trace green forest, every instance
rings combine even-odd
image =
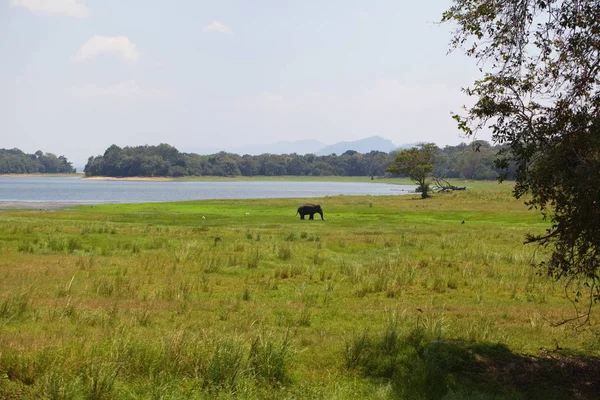
[[[113,144],[102,155],[90,157],[84,169],[85,176],[130,177],[134,176],[151,177],[217,176],[225,177],[246,176],[363,176],[379,177],[389,175],[386,170],[394,161],[398,151],[389,152],[373,151],[365,154],[349,150],[340,155],[333,154],[321,156],[310,154],[281,154],[241,155],[224,152],[208,155],[181,152],[171,145],[120,147]],[[500,146],[491,146],[487,141],[478,141],[471,143],[437,148],[434,160],[434,176],[442,178],[453,178],[477,180],[495,180],[501,173],[512,172],[498,169],[494,162]],[[0,174],[76,173],[76,171],[66,157],[38,151],[33,154],[28,154],[18,149],[0,149]]]
[[[27,174],[50,173],[77,173],[70,162],[63,156],[58,157],[51,153],[44,153],[39,150],[32,154],[28,154],[18,149],[0,149],[0,174]]]
[[[157,146],[139,146],[122,148],[116,145],[110,146],[103,155],[89,158],[84,170],[86,176],[104,176],[119,177],[142,176],[148,177],[217,176],[230,177],[245,176],[387,176],[386,170],[393,162],[397,154],[396,150],[389,153],[374,151],[364,154],[349,150],[340,155],[332,154],[323,156],[290,154],[280,154],[244,155],[222,152],[216,154],[206,155],[179,152],[176,148],[167,144],[161,144]],[[510,172],[496,168],[494,161],[500,148],[482,140],[471,143],[445,147],[436,150],[434,175],[443,178],[456,178],[480,180],[497,178],[500,173]]]

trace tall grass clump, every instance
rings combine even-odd
[[[17,294],[14,294],[0,301],[0,319],[5,320],[5,324],[10,321],[21,317],[29,310],[30,306],[30,296],[26,293],[21,293]]]
[[[17,249],[19,253],[34,253],[36,248],[33,242],[28,240],[23,240],[18,243]]]
[[[52,400],[81,398],[84,397],[81,379],[77,376],[75,376],[62,368],[58,368],[55,366],[42,375],[36,384],[38,395],[38,397]]]
[[[69,237],[67,241],[66,242],[66,248],[69,253],[72,253],[77,250],[83,249],[83,245],[80,239],[76,237]]]
[[[287,235],[285,237],[285,241],[295,241],[297,236],[296,232],[292,231]]]
[[[212,253],[209,253],[207,257],[202,260],[201,263],[204,267],[203,269],[205,273],[215,273],[219,272],[220,268],[220,262],[219,264],[220,259],[217,254],[215,254],[211,252]]]
[[[311,324],[311,318],[312,314],[310,308],[306,307],[301,310],[297,319],[297,325],[303,327],[309,327]]]
[[[6,347],[4,343],[0,343],[0,398],[2,398],[3,390],[3,384],[2,380],[6,378],[10,381],[23,384],[27,386],[32,386],[36,384],[41,376],[54,367],[61,368],[60,358],[58,352],[53,349],[45,349],[34,354],[20,351],[12,351]]]
[[[115,382],[121,368],[121,365],[117,363],[92,360],[85,365],[82,372],[82,380],[84,384],[84,398],[92,400],[98,400],[111,399],[115,398],[114,391]]]
[[[278,248],[278,257],[279,259],[284,261],[289,260],[292,258],[292,250],[290,246],[284,245],[280,245]]]
[[[50,251],[57,252],[63,252],[66,246],[66,242],[63,238],[53,237],[49,237],[46,241],[46,246]]]
[[[286,337],[280,342],[276,342],[270,337],[261,334],[256,337],[251,344],[249,358],[249,368],[254,378],[273,386],[282,385],[290,381],[288,370],[288,362],[290,355],[290,340]]]
[[[248,269],[254,269],[258,268],[260,257],[260,253],[258,248],[254,248],[247,256],[246,263]]]
[[[242,293],[242,300],[246,301],[250,301],[251,298],[250,291],[248,287],[245,287]]]
[[[242,346],[237,342],[230,340],[226,340],[221,342],[217,343],[204,374],[203,388],[213,390],[220,389],[235,390],[240,382],[244,372],[244,365],[243,360],[244,352]]]
[[[401,366],[401,344],[399,341],[398,320],[390,320],[384,330],[374,335],[365,330],[346,341],[344,354],[345,358],[345,363],[347,367],[357,369],[369,376],[387,378],[392,378]]]

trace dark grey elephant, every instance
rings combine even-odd
[[[322,220],[324,220],[323,213],[323,212],[320,205],[316,204],[304,204],[298,208],[297,213],[296,215],[300,214],[300,219],[304,220],[304,215],[310,215],[309,220],[314,220],[314,214],[320,214]]]

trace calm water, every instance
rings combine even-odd
[[[56,202],[90,204],[115,203],[164,202],[206,199],[278,198],[308,198],[341,195],[399,195],[414,191],[415,186],[407,185],[394,185],[378,183],[320,182],[262,182],[235,181],[229,182],[183,181],[115,181],[85,180],[78,177],[0,177],[0,202]]]

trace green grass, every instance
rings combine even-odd
[[[570,366],[591,365],[600,351],[596,324],[577,334],[571,326],[552,324],[574,315],[572,305],[564,298],[563,285],[536,274],[530,265],[544,256],[542,249],[521,245],[527,232],[542,232],[546,226],[539,216],[511,197],[509,184],[477,183],[470,191],[438,195],[423,202],[417,196],[341,196],[312,199],[273,199],[87,206],[55,211],[2,211],[0,215],[0,398],[374,398],[533,398],[547,394],[552,383],[563,382],[558,398],[587,393],[569,376]],[[297,204],[312,201],[322,204],[326,220],[302,221],[295,215]],[[526,386],[518,375],[500,374],[505,363],[528,378]],[[540,356],[558,345],[557,362]]]

